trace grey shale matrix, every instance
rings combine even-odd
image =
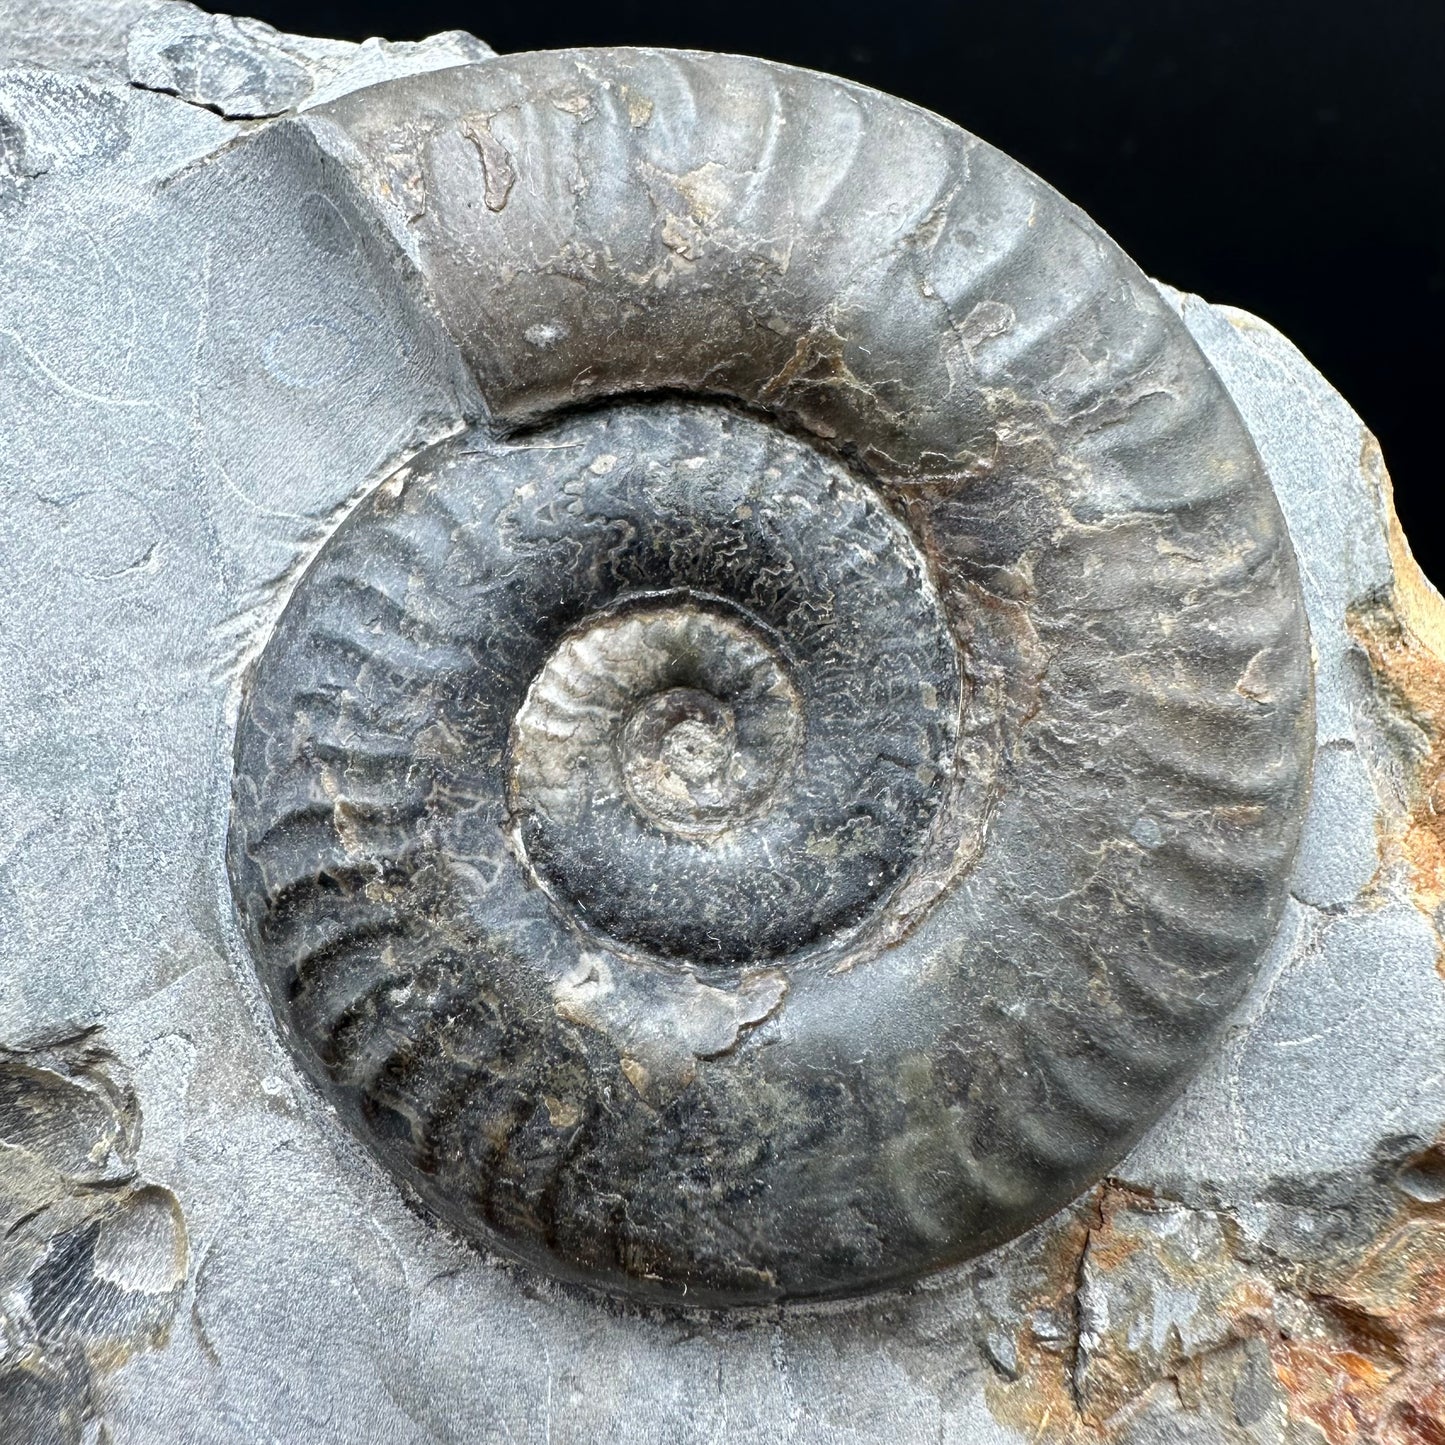
[[[1160,287],[1039,178],[955,125],[864,87],[754,59],[643,49],[499,56],[460,32],[412,45],[306,40],[167,0],[0,2],[0,343],[6,464],[0,664],[0,1440],[149,1441],[1051,1442],[1436,1445],[1445,1438],[1445,824],[1445,608],[1408,558],[1375,445],[1327,384],[1265,324]]]

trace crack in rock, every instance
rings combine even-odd
[[[1214,1429],[1207,1438],[1236,1445],[1289,1439],[1331,1445],[1362,1441],[1393,1445],[1435,1445],[1445,1434],[1445,1145],[1413,1149],[1402,1139],[1383,1149],[1372,1170],[1283,1181],[1252,1199],[1211,1205],[1183,1203],[1110,1181],[1032,1244],[1033,1258],[1013,1274],[1030,1285],[1010,1301],[982,1296],[981,1346],[995,1376],[985,1389],[996,1417],[1043,1440],[1119,1441],[1126,1445],[1186,1438],[1189,1418]]]
[[[462,31],[445,32],[420,42],[389,42],[375,39],[359,44],[283,34],[261,21],[207,13],[183,0],[173,0],[143,15],[129,31],[126,61],[132,86],[169,95],[233,120],[266,120],[323,103],[347,92],[401,74],[417,73],[490,59],[495,52],[474,37]]]

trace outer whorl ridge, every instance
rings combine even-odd
[[[760,62],[649,51],[522,56],[388,84],[325,108],[310,123],[379,207],[474,370],[490,416],[371,493],[321,549],[247,682],[238,739],[229,864],[256,967],[300,1056],[361,1135],[452,1226],[565,1277],[639,1295],[719,1304],[841,1294],[899,1281],[986,1248],[1058,1206],[1116,1160],[1181,1085],[1251,974],[1278,918],[1301,823],[1312,739],[1307,639],[1292,556],[1265,474],[1229,400],[1185,332],[1117,247],[1036,178],[958,129],[885,96]]]

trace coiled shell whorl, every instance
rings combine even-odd
[[[237,742],[229,863],[247,943],[287,1038],[353,1128],[452,1227],[563,1277],[638,1296],[726,1304],[853,1293],[910,1278],[993,1245],[1059,1206],[1114,1163],[1186,1079],[1248,981],[1278,921],[1302,821],[1313,739],[1308,641],[1292,553],[1266,475],[1221,384],[1146,279],[1090,221],[1007,157],[932,115],[852,85],[758,61],[657,51],[524,55],[391,83],[326,106],[308,122],[398,239],[398,285],[419,284],[472,367],[488,413],[366,496],[321,548],[246,681]]]

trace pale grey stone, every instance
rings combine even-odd
[[[418,43],[396,43],[373,39],[359,44],[285,35],[255,20],[209,14],[181,0],[160,0],[129,29],[126,54],[129,78],[134,85],[167,93],[234,119],[264,118],[324,103],[354,90],[405,74],[417,74],[485,59],[494,54],[489,47],[462,31],[443,33]]]

